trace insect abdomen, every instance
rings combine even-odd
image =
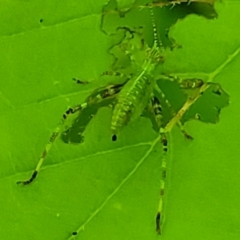
[[[136,75],[131,79],[127,82],[120,92],[116,99],[116,103],[113,112],[111,124],[111,129],[114,135],[125,125],[129,122],[136,120],[140,116],[147,105],[149,101],[151,93],[152,93],[155,82],[153,78],[142,71],[142,72]]]

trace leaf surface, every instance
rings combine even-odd
[[[240,12],[240,5],[236,3],[215,4],[220,18],[212,21],[196,16],[188,17],[177,24],[171,34],[184,47],[168,54],[165,67],[169,73],[187,75],[199,73],[207,75],[220,67],[232,55],[231,59],[213,80],[221,85],[230,96],[231,104],[221,112],[219,123],[211,125],[193,121],[187,123],[187,129],[194,138],[193,142],[184,139],[177,128],[172,131],[170,138],[170,153],[168,165],[166,193],[164,212],[166,217],[163,236],[157,236],[155,232],[155,216],[159,199],[159,192],[161,157],[161,144],[148,119],[142,117],[135,123],[123,129],[117,142],[112,142],[110,127],[111,110],[103,107],[89,124],[84,134],[84,143],[78,145],[66,144],[59,138],[54,145],[44,164],[36,180],[30,186],[17,186],[16,181],[28,178],[32,172],[53,130],[58,123],[63,112],[70,106],[80,103],[96,88],[106,83],[98,81],[99,74],[108,69],[113,59],[106,50],[111,46],[109,38],[100,30],[101,12],[105,1],[89,1],[82,3],[74,0],[60,3],[52,1],[48,4],[27,2],[19,4],[18,2],[6,3],[1,15],[0,59],[1,71],[0,104],[1,147],[0,154],[1,164],[0,179],[1,239],[68,240],[74,230],[81,229],[76,239],[130,239],[148,240],[157,239],[223,239],[230,238],[234,240],[240,238],[239,223],[239,178],[240,164],[238,158],[240,154],[239,145],[239,97],[240,33],[237,24]],[[90,84],[81,86],[70,80],[74,77],[95,80]]]

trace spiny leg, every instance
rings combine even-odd
[[[122,73],[121,72],[108,70],[109,71],[105,71],[100,75],[103,76],[110,76],[123,77],[127,79],[129,79],[131,76],[130,75],[128,76]]]
[[[196,89],[201,87],[204,83],[204,81],[202,79],[198,78],[189,78],[181,79],[177,76],[175,76],[167,74],[163,74],[159,77],[162,79],[174,82],[178,82],[181,89],[190,90]]]
[[[88,104],[84,103],[83,104],[75,106],[76,107],[70,108],[63,114],[63,115],[61,120],[59,124],[55,129],[50,138],[43,152],[33,173],[29,179],[27,180],[22,181],[18,181],[17,184],[21,184],[26,185],[30,183],[36,178],[39,171],[42,165],[44,160],[51,148],[54,142],[59,134],[61,130],[61,128],[64,123],[69,115],[81,110],[85,108],[87,105]]]
[[[165,191],[165,181],[167,173],[167,162],[168,146],[168,142],[165,129],[163,126],[162,119],[162,108],[161,104],[159,100],[156,96],[154,96],[151,101],[152,105],[152,110],[154,114],[155,118],[155,120],[159,129],[159,131],[161,138],[161,142],[163,147],[163,151],[161,168],[162,172],[161,174],[160,189],[160,196],[158,208],[156,217],[155,222],[156,220],[156,230],[159,235],[161,235],[162,231],[163,219],[163,202]],[[187,139],[194,139],[189,135],[187,134],[182,125],[180,119],[179,120],[176,124],[180,127],[181,131]],[[161,95],[169,109],[172,109],[171,105],[167,99],[165,95],[161,90],[162,89],[158,89],[158,91]],[[172,112],[173,116],[176,113]]]
[[[182,133],[186,139],[193,140],[193,137],[187,133],[182,124],[180,120],[177,122],[177,125],[180,129]]]
[[[163,145],[163,150],[162,171],[162,176],[160,192],[160,198],[157,216],[156,217],[156,230],[160,235],[161,233],[162,213],[163,203],[164,189],[165,185],[166,171],[167,162],[168,142],[166,137],[166,133],[170,132],[170,131],[175,124],[181,124],[180,120],[183,115],[189,107],[192,104],[196,101],[201,94],[203,92],[207,89],[209,85],[206,83],[201,84],[201,81],[197,81],[199,84],[198,89],[199,87],[199,94],[196,95],[194,99],[190,98],[189,98],[183,106],[175,116],[169,121],[165,127],[165,128],[160,127],[161,141]],[[160,109],[162,108],[157,106],[159,105],[160,107],[160,103],[156,97],[154,97],[153,101],[152,101],[154,109]],[[187,134],[186,138],[192,139],[192,137]],[[155,115],[158,114],[159,111],[154,110]],[[182,128],[182,125],[179,126]],[[194,87],[197,85],[193,85]],[[156,118],[156,120],[160,117]],[[183,128],[182,131],[184,131]]]
[[[91,83],[89,81],[85,80],[78,79],[76,78],[71,79],[76,82],[78,84],[80,84],[85,85]]]
[[[75,119],[71,127],[62,133],[62,140],[66,143],[79,143],[83,141],[83,137],[82,134],[85,130],[86,127],[93,117],[97,113],[98,109],[104,106],[108,106],[111,105],[111,98],[115,96],[121,89],[128,80],[127,78],[124,83],[120,84],[110,85],[96,89],[86,100],[87,103],[88,101],[88,107],[84,109],[80,112],[79,116]],[[125,76],[124,74],[108,71],[107,71],[102,74],[116,75],[114,76],[121,76],[119,75]],[[70,135],[74,135],[73,142],[69,137]],[[80,80],[80,84],[85,81]],[[91,107],[91,110],[88,108]]]
[[[100,91],[93,92],[95,93],[90,96],[89,96],[87,101],[90,103],[91,102],[95,99],[94,104],[88,104],[88,107],[79,112],[79,115],[76,117],[71,125],[71,127],[61,133],[61,138],[65,143],[69,143],[76,144],[83,142],[84,137],[82,135],[90,121],[91,121],[101,107],[108,106],[112,104],[112,99],[110,95],[118,93],[122,86],[122,84],[119,85],[110,85],[107,87],[101,89],[101,93],[98,92]]]
[[[130,75],[126,75],[122,73],[117,71],[107,70],[100,74],[100,78],[102,76],[114,76],[122,78],[125,77],[123,78],[128,79],[132,76]],[[84,80],[76,78],[71,79],[76,82],[78,84],[86,85],[90,83],[90,81],[86,80]]]
[[[151,100],[151,112],[154,116],[155,123],[157,124],[159,135],[160,133],[161,139],[163,154],[161,166],[161,171],[162,171],[161,175],[160,188],[160,195],[159,204],[156,217],[156,230],[158,234],[161,234],[162,230],[162,226],[163,214],[162,215],[163,209],[163,201],[165,189],[165,185],[166,173],[167,163],[168,143],[167,137],[163,126],[162,119],[162,108],[161,104],[159,100],[155,95]]]
[[[163,209],[163,200],[165,192],[165,182],[167,170],[167,160],[168,146],[168,142],[164,128],[160,128],[161,141],[163,148],[162,162],[161,167],[162,171],[160,185],[160,196],[158,209],[156,217],[156,229],[157,233],[161,235],[162,231],[163,219],[163,213],[162,215]]]
[[[63,125],[67,119],[70,114],[73,114],[86,108],[92,105],[94,105],[102,101],[103,99],[110,98],[114,97],[120,90],[122,88],[123,84],[119,84],[117,85],[111,85],[107,86],[104,88],[100,88],[96,90],[88,97],[84,103],[68,109],[62,116],[62,118],[59,124],[54,131],[51,136],[40,158],[34,171],[31,176],[28,180],[18,181],[17,184],[21,184],[26,185],[30,184],[37,176],[44,161],[54,142],[58,136],[61,131],[61,129]]]
[[[155,88],[158,93],[160,94],[162,99],[164,99],[165,102],[168,108],[172,110],[171,111],[172,116],[175,116],[176,114],[176,113],[173,109],[170,103],[167,99],[167,98],[160,88],[157,85]],[[193,137],[187,133],[184,129],[183,125],[180,120],[177,123],[177,125],[180,129],[182,133],[186,139],[193,140]]]
[[[107,75],[110,76],[125,77],[125,75],[119,72],[109,71],[105,71],[99,76],[103,76]],[[90,83],[90,81],[80,79],[76,78],[71,79],[76,82],[78,84],[80,84],[85,85]]]

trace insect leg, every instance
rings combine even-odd
[[[126,76],[126,75],[120,72],[114,71],[107,70],[109,71],[105,71],[100,75],[103,76],[105,75],[110,76],[114,76],[121,77],[130,78],[130,76]]]
[[[121,77],[119,78],[123,77],[127,79],[128,79],[132,76],[128,76],[120,72],[108,70],[100,74],[100,76],[106,76],[104,75],[110,76],[112,76]],[[90,81],[80,79],[76,78],[71,79],[74,81],[78,84],[80,84],[85,85],[90,83]]]
[[[170,75],[166,74],[162,74],[160,77],[161,79],[179,83],[179,87],[182,89],[188,90],[192,90],[200,88],[204,83],[204,81],[202,79],[198,78],[188,78],[182,79],[177,76]]]
[[[71,79],[76,82],[78,84],[80,84],[85,85],[91,83],[88,81],[75,78]]]
[[[155,88],[158,93],[160,94],[162,99],[164,99],[165,102],[169,109],[171,109],[171,113],[173,117],[174,115],[175,117],[176,113],[173,109],[170,103],[167,99],[167,98],[160,88],[157,85]],[[180,129],[185,138],[190,139],[188,140],[193,140],[193,137],[187,133],[184,129],[183,125],[180,120],[177,123],[177,125]]]
[[[161,167],[162,171],[160,185],[160,196],[158,209],[156,217],[156,229],[157,233],[161,235],[162,234],[163,216],[162,211],[163,213],[163,202],[165,191],[165,182],[167,171],[167,160],[168,146],[168,142],[166,134],[164,128],[161,127],[160,129],[161,141],[163,148],[163,154]]]
[[[63,125],[67,119],[70,114],[73,114],[82,110],[92,105],[96,104],[100,102],[104,99],[114,97],[120,90],[123,85],[124,84],[118,84],[116,85],[110,85],[103,88],[100,88],[96,90],[88,97],[84,103],[68,109],[62,116],[62,118],[59,124],[54,131],[51,136],[43,152],[42,153],[37,165],[34,171],[31,176],[28,180],[18,181],[17,184],[21,184],[26,185],[30,184],[37,176],[44,161],[54,142],[58,136],[61,131],[61,129]]]
[[[90,96],[88,98],[88,107],[79,112],[78,116],[76,117],[71,125],[67,130],[63,131],[61,135],[61,139],[66,143],[78,144],[84,141],[84,137],[83,134],[86,128],[89,123],[97,113],[100,108],[102,107],[111,105],[113,100],[112,97],[113,97],[118,93],[122,86],[123,85],[110,85],[106,87],[99,89]]]
[[[193,137],[186,132],[180,120],[177,122],[177,125],[180,129],[182,133],[186,139],[193,140]]]
[[[167,163],[168,143],[167,137],[162,123],[162,107],[159,100],[155,95],[151,100],[151,107],[150,105],[151,114],[153,114],[155,123],[156,123],[159,132],[161,137],[162,149],[163,154],[161,166],[161,172],[160,191],[160,195],[159,204],[156,217],[156,230],[158,234],[161,234],[162,232],[163,216],[162,211],[163,213],[163,201],[165,189],[165,185],[166,173]]]
[[[21,184],[26,185],[30,183],[36,178],[39,171],[42,165],[44,160],[51,148],[54,142],[59,134],[61,130],[61,128],[64,123],[69,115],[81,110],[85,108],[87,105],[88,104],[84,103],[83,104],[75,106],[76,107],[70,108],[62,115],[62,118],[59,124],[55,129],[50,138],[42,154],[34,171],[31,176],[28,180],[20,181],[17,182],[17,184]]]
[[[203,85],[196,89],[196,93],[193,95],[188,97],[186,101],[181,108],[175,115],[167,124],[165,128],[166,132],[170,132],[174,125],[180,121],[182,117],[185,113],[198,99],[210,86],[212,84],[208,82],[204,82]]]

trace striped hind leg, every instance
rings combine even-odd
[[[165,191],[165,183],[167,172],[167,160],[168,146],[168,142],[166,134],[164,128],[160,128],[161,142],[163,147],[163,151],[161,167],[162,173],[161,172],[160,190],[160,196],[158,208],[156,218],[156,229],[157,233],[161,235],[162,234],[163,216],[163,203]]]
[[[36,178],[45,159],[52,146],[52,145],[58,136],[61,130],[62,125],[64,124],[66,120],[69,115],[81,110],[85,108],[87,105],[88,104],[84,103],[83,104],[75,106],[76,107],[70,108],[62,115],[62,118],[59,124],[55,129],[52,134],[49,140],[49,141],[45,147],[44,151],[43,151],[35,169],[31,176],[28,180],[18,181],[17,184],[21,184],[25,185],[29,184]]]
[[[162,147],[162,153],[163,153],[162,157],[161,170],[160,191],[160,196],[158,208],[156,218],[156,230],[158,234],[162,234],[163,216],[163,203],[165,191],[165,181],[167,173],[167,160],[168,146],[168,142],[164,127],[163,128],[162,121],[162,108],[161,104],[159,100],[155,95],[151,100],[151,105],[150,110],[151,108],[151,114],[155,115],[154,116],[154,120],[157,125],[159,134],[160,134]]]
[[[92,94],[88,96],[85,102],[79,105],[70,108],[63,114],[60,122],[53,132],[48,142],[43,151],[35,169],[31,176],[28,180],[25,180],[17,181],[17,184],[21,184],[26,185],[30,184],[37,176],[44,161],[53,144],[58,136],[62,129],[62,127],[66,121],[69,115],[74,114],[87,108],[99,103],[105,99],[107,99],[114,98],[116,94],[120,91],[123,85],[124,84],[119,84],[115,85],[110,85],[95,90]]]
[[[190,135],[189,136],[183,128],[181,123],[181,119],[184,114],[191,105],[196,101],[203,91],[204,91],[209,87],[208,83],[203,83],[202,79],[184,79],[180,87],[184,89],[196,89],[199,93],[193,98],[189,97],[185,103],[180,110],[176,113],[174,113],[172,119],[163,127],[161,122],[162,118],[162,109],[161,104],[158,98],[154,97],[152,100],[152,110],[155,116],[155,119],[159,128],[159,132],[161,136],[161,140],[163,147],[163,155],[161,167],[162,170],[160,186],[160,197],[157,215],[156,216],[156,231],[160,234],[162,233],[163,217],[163,203],[165,191],[165,184],[167,164],[168,142],[166,134],[169,133],[174,125],[178,125],[184,135],[188,139],[194,139]],[[167,106],[171,107],[170,103],[166,100]],[[163,93],[162,98],[166,99]]]

